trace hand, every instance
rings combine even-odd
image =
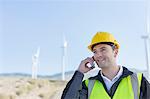
[[[78,71],[82,73],[86,73],[92,69],[94,68],[91,68],[85,65],[88,63],[92,64],[94,61],[92,57],[88,57],[84,60],[82,60],[78,68]]]

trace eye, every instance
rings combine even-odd
[[[96,52],[97,51],[93,51],[94,55]]]
[[[107,49],[103,48],[102,47],[101,52],[105,52],[106,50]]]

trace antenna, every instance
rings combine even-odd
[[[40,46],[39,48],[38,46],[37,51],[32,57],[32,79],[37,79],[37,74],[39,62],[39,58],[40,50]]]
[[[63,40],[62,53],[62,80],[65,80],[65,70],[66,60],[67,48],[68,44],[64,34],[63,35]]]

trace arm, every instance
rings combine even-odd
[[[82,73],[78,71],[76,71],[73,76],[71,80],[67,83],[66,88],[65,88],[61,97],[61,99],[87,99],[87,90],[83,87],[85,87],[84,84],[85,83],[82,83],[83,77],[84,77],[83,73]],[[82,84],[84,86],[81,88]]]
[[[93,63],[94,61],[93,59],[88,57],[89,58],[84,59],[86,60],[81,61],[80,65],[79,65],[78,69],[74,74],[72,78],[68,83],[66,86],[66,87],[63,92],[61,99],[87,99],[87,88],[85,86],[85,82],[82,83],[82,81],[84,76],[84,72],[85,73],[94,68],[90,68],[85,65],[89,62],[89,63]]]
[[[150,84],[143,75],[142,77],[141,88],[140,87],[141,92],[140,95],[140,99],[150,99]]]

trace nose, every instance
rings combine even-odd
[[[100,52],[98,52],[94,54],[94,59],[101,58],[102,57],[102,53]]]

